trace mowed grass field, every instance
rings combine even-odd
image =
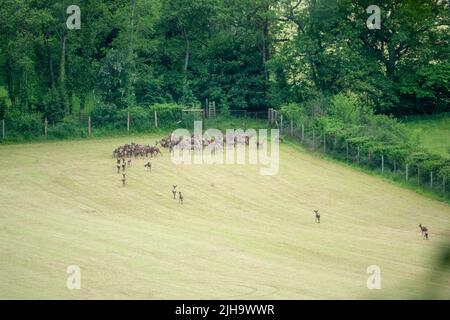
[[[51,299],[387,299],[422,298],[450,298],[450,270],[441,269],[433,274],[440,250],[448,245],[450,230],[450,206],[408,191],[377,178],[341,165],[320,159],[294,146],[281,145],[280,172],[274,176],[260,176],[259,166],[243,165],[174,165],[165,149],[164,155],[153,160],[153,171],[148,173],[144,168],[144,160],[135,160],[128,172],[128,184],[124,189],[110,153],[124,142],[154,143],[156,136],[133,137],[0,146],[0,298]],[[381,290],[368,290],[366,270],[371,264],[381,267]],[[81,269],[81,290],[68,290],[66,268],[77,264]],[[172,199],[172,183],[184,194],[185,202],[182,206]],[[418,226],[420,222],[430,229],[430,241],[422,240]],[[318,208],[322,214],[322,224],[315,224],[312,210]]]

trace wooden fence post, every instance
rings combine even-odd
[[[349,158],[349,145],[347,140],[346,142],[346,159],[348,162]]]
[[[91,136],[91,116],[89,113],[88,120],[88,136]]]
[[[359,164],[360,160],[360,147],[358,144],[357,151],[357,161]]]
[[[280,121],[281,135],[283,132],[283,115],[281,115],[280,117]]]
[[[406,181],[410,180],[409,179],[409,166],[410,165],[406,164],[405,173],[406,177]]]
[[[128,112],[127,115],[127,131],[130,131],[130,112]]]
[[[6,132],[5,127],[5,121],[6,120],[2,119],[2,138],[4,141],[5,137],[5,130]]]
[[[301,134],[301,141],[303,144],[304,140],[304,124],[302,124],[302,128],[301,131],[302,129]]]
[[[47,117],[45,117],[44,122],[44,134],[46,138],[48,135],[48,121]]]
[[[420,168],[421,167],[417,166],[417,182],[419,186],[420,184]]]
[[[432,190],[433,186],[433,171],[430,171],[430,187]]]
[[[313,152],[315,149],[315,130],[313,127]]]
[[[383,174],[384,172],[384,155],[382,155],[381,158],[382,161],[381,166],[381,170]]]
[[[445,187],[446,180],[444,175],[443,177],[443,193],[447,192],[446,191],[446,185]]]
[[[293,121],[291,118],[290,123],[290,135],[293,136]]]
[[[326,134],[324,133],[323,141],[324,145],[324,153],[326,153]]]
[[[155,128],[158,128],[158,117],[156,109],[154,112],[154,124]]]

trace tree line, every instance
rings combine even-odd
[[[341,94],[350,94],[378,113],[400,115],[449,111],[450,66],[449,57],[449,2],[441,0],[401,0],[379,1],[381,28],[369,29],[366,23],[369,15],[366,10],[374,1],[358,0],[123,0],[110,1],[90,0],[2,0],[0,6],[0,90],[0,117],[7,111],[42,114],[53,124],[78,111],[84,111],[90,98],[96,105],[119,110],[134,106],[147,106],[164,103],[196,106],[208,99],[216,101],[221,113],[236,109],[259,110],[295,103],[300,105]],[[80,29],[69,29],[67,8],[75,3],[80,9]]]

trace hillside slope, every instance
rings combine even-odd
[[[435,259],[450,234],[450,207],[341,165],[321,160],[290,146],[281,146],[280,172],[275,176],[261,176],[256,166],[229,165],[217,166],[174,166],[167,154],[154,160],[152,172],[145,172],[142,160],[136,160],[128,171],[128,185],[123,189],[110,152],[117,146],[130,141],[125,138],[0,146],[0,298],[58,298],[173,299],[180,298],[241,299],[294,299],[397,298],[450,297],[450,272],[441,272],[438,278],[430,279]],[[77,264],[81,269],[81,290],[67,290],[66,285],[66,267]],[[368,290],[366,268],[375,264],[381,268],[382,290]],[[172,199],[171,185],[176,183],[186,199],[183,205]],[[422,240],[418,226],[420,222],[430,229],[430,241]],[[322,214],[322,224],[315,224],[312,210],[319,208]],[[141,137],[134,142],[151,144],[156,137]]]

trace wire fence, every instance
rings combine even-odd
[[[428,170],[418,165],[377,153],[346,140],[336,135],[326,133],[315,127],[297,123],[291,120],[286,120],[273,109],[265,111],[229,110],[229,114],[231,118],[243,120],[257,120],[267,123],[268,128],[273,127],[280,129],[282,135],[290,137],[311,152],[320,152],[341,160],[382,174],[395,180],[401,180],[409,184],[435,193],[450,198],[450,179],[440,175],[436,170]],[[125,112],[113,117],[107,115],[94,117],[90,114],[81,112],[73,115],[61,122],[51,124],[46,117],[36,114],[18,122],[10,118],[1,119],[1,141],[14,140],[19,136],[24,139],[31,138],[41,138],[88,137],[113,130],[119,130],[123,132],[141,132],[150,131],[160,128],[174,128],[191,125],[194,120],[204,120],[216,115],[215,110],[206,112],[202,109],[181,110],[177,113],[169,113],[153,110],[145,113],[135,114],[131,112]]]
[[[450,179],[441,175],[436,170],[428,170],[416,164],[409,163],[405,161],[393,158],[381,153],[376,153],[367,148],[363,148],[356,144],[341,138],[336,135],[326,133],[315,127],[309,127],[305,124],[296,125],[294,121],[283,121],[282,117],[278,117],[277,121],[273,120],[271,125],[280,128],[280,134],[291,138],[311,152],[323,153],[332,157],[372,171],[375,171],[385,176],[397,181],[402,181],[413,187],[418,187],[423,190],[430,191],[436,194],[450,198]]]

